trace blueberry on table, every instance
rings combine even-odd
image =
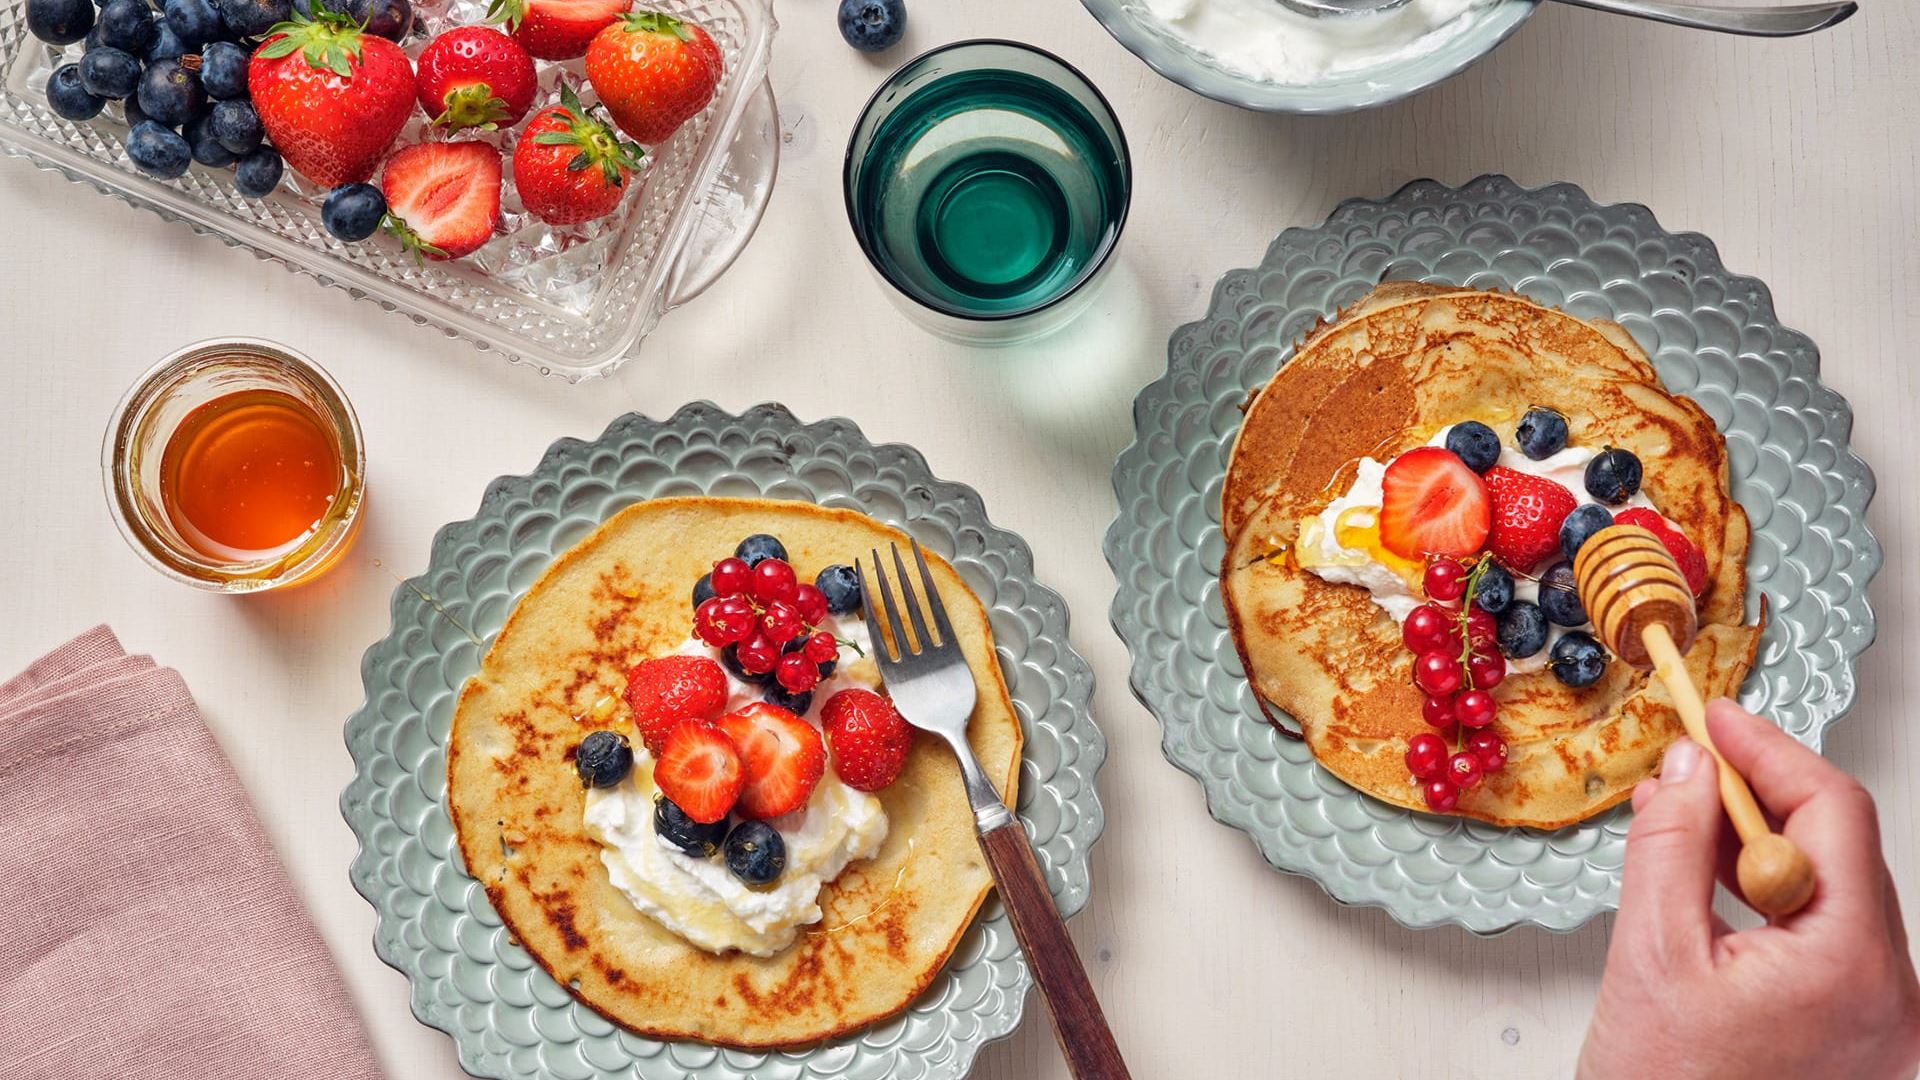
[[[1576,581],[1570,560],[1561,559],[1553,564],[1541,575],[1538,602],[1543,613],[1549,621],[1563,626],[1578,627],[1589,621],[1578,594]]]
[[[215,0],[221,16],[229,31],[241,38],[257,37],[267,32],[272,26],[289,18],[292,9],[291,0]]]
[[[56,114],[70,120],[81,121],[88,120],[99,114],[104,107],[106,100],[87,91],[81,80],[79,63],[66,63],[55,69],[48,79],[46,91],[50,106]]]
[[[1566,418],[1556,410],[1536,406],[1528,409],[1515,431],[1515,444],[1528,458],[1538,461],[1556,454],[1567,445],[1569,432]]]
[[[154,42],[158,34],[158,26],[152,10],[144,0],[111,0],[100,10],[101,43],[135,55],[143,54]]]
[[[367,32],[397,42],[403,41],[413,26],[414,13],[409,0],[350,0],[346,5],[346,12],[354,21],[362,24]]]
[[[632,748],[625,737],[615,732],[602,730],[589,733],[575,749],[575,765],[576,771],[585,787],[611,788],[621,782],[632,769],[634,758]]]
[[[145,52],[144,56],[149,62],[172,58],[177,58],[188,54],[193,50],[180,39],[164,21],[158,24],[159,28],[154,41]]]
[[[176,178],[185,172],[192,159],[191,149],[186,139],[169,128],[149,119],[136,124],[127,135],[125,146],[128,156],[139,169],[148,174],[163,179]]]
[[[843,38],[851,47],[864,52],[879,52],[891,47],[902,38],[906,25],[906,11],[902,0],[842,0],[838,9],[838,25]]]
[[[343,241],[356,242],[367,238],[377,231],[386,214],[387,205],[379,188],[367,183],[351,183],[338,186],[329,193],[323,204],[322,217],[323,225],[330,234]]]
[[[657,835],[685,853],[700,858],[711,858],[719,853],[728,833],[727,820],[708,824],[695,821],[678,805],[663,795],[655,798],[654,828]]]
[[[1591,536],[1614,523],[1612,515],[1605,507],[1592,503],[1587,503],[1576,507],[1563,521],[1559,533],[1559,546],[1562,554],[1571,560]]]
[[[741,541],[737,547],[734,554],[752,567],[769,558],[789,561],[787,550],[777,538],[766,534],[755,534]]]
[[[736,826],[727,836],[724,846],[726,866],[735,876],[750,885],[767,885],[778,879],[785,869],[786,857],[784,841],[776,830],[762,821],[745,821]]]
[[[1445,440],[1445,448],[1453,452],[1476,473],[1483,473],[1497,463],[1501,450],[1500,438],[1488,425],[1477,421],[1466,421],[1450,427]]]
[[[212,135],[236,155],[249,153],[261,145],[264,138],[264,129],[252,104],[246,100],[223,100],[215,103],[210,113]]]
[[[242,156],[236,165],[234,181],[236,189],[245,197],[262,198],[272,193],[280,183],[284,167],[281,155],[270,146],[264,146]]]
[[[815,585],[826,598],[828,611],[836,615],[843,615],[859,610],[863,604],[859,576],[852,566],[837,563],[820,571],[815,580]]]
[[[1569,687],[1582,688],[1590,686],[1599,681],[1604,674],[1608,657],[1605,650],[1595,638],[1583,632],[1574,631],[1561,636],[1553,645],[1549,659],[1549,666],[1556,678]]]
[[[1533,656],[1546,647],[1549,631],[1547,619],[1538,604],[1529,601],[1516,599],[1497,617],[1496,628],[1497,641],[1502,652],[1510,658],[1521,659]]]
[[[247,75],[250,56],[247,50],[232,42],[218,41],[207,45],[201,55],[200,81],[208,96],[216,100],[242,99],[249,96]]]
[[[141,77],[141,64],[132,54],[113,46],[103,45],[84,54],[79,64],[79,75],[82,86],[92,95],[100,98],[117,100],[130,97],[137,90]],[[136,119],[129,117],[129,124],[137,123]]]
[[[221,38],[227,29],[213,0],[166,0],[164,7],[165,26],[185,44],[196,47]]]
[[[218,140],[210,130],[211,114],[203,113],[189,121],[183,131],[195,161],[212,168],[221,168],[232,164],[238,156]]]
[[[95,23],[95,10],[90,0],[28,0],[26,12],[27,27],[33,36],[45,42],[56,45],[66,45],[86,38]]]
[[[206,97],[196,73],[185,66],[178,57],[154,62],[148,66],[139,83],[138,104],[148,119],[170,127],[181,127],[205,109]]]
[[[1481,570],[1475,587],[1473,603],[1488,614],[1497,615],[1506,610],[1514,598],[1514,580],[1510,573],[1503,565],[1489,557]]]
[[[1617,506],[1625,503],[1639,491],[1643,476],[1642,462],[1631,451],[1615,448],[1608,448],[1587,462],[1583,480],[1588,493],[1601,502]]]

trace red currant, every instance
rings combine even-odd
[[[815,585],[801,582],[796,588],[792,602],[804,621],[810,626],[818,626],[828,615],[828,605],[826,597]]]
[[[1474,607],[1467,614],[1467,636],[1469,641],[1475,644],[1485,643],[1491,645],[1497,643],[1497,622],[1494,616],[1480,608]]]
[[[1422,732],[1410,737],[1405,757],[1406,765],[1412,775],[1424,781],[1442,776],[1448,759],[1448,748],[1444,739],[1430,732]]]
[[[752,578],[752,571],[742,559],[730,557],[720,561],[714,565],[711,575],[711,583],[717,595],[721,597],[728,597],[742,595],[748,591]]]
[[[1483,773],[1497,772],[1504,768],[1508,759],[1508,747],[1504,739],[1494,731],[1484,729],[1476,731],[1469,735],[1466,741],[1466,751],[1473,754],[1479,759]]]
[[[751,592],[754,598],[763,604],[779,601],[791,601],[797,589],[797,577],[791,565],[780,559],[768,558],[761,561],[753,567]]]
[[[1409,650],[1417,654],[1446,648],[1450,635],[1452,618],[1436,605],[1424,604],[1412,609],[1403,625],[1403,642]]]
[[[1483,728],[1492,723],[1498,710],[1493,696],[1484,689],[1472,689],[1461,692],[1454,700],[1453,709],[1455,716],[1462,725],[1469,728]]]
[[[1455,754],[1448,760],[1446,768],[1447,777],[1457,788],[1470,788],[1475,786],[1481,781],[1483,770],[1479,757],[1474,754],[1463,751]]]
[[[744,596],[719,597],[709,603],[717,604],[715,619],[722,644],[735,644],[744,641],[754,633],[756,626],[756,614],[752,605]]]
[[[756,634],[737,645],[736,658],[741,668],[749,674],[756,675],[763,675],[773,670],[780,659],[780,654],[776,645],[764,635]]]
[[[1445,652],[1435,650],[1422,653],[1416,657],[1413,666],[1413,677],[1416,684],[1428,694],[1437,697],[1450,695],[1460,688],[1462,677],[1460,665],[1455,657]]]
[[[1500,684],[1506,673],[1506,662],[1497,651],[1482,651],[1477,645],[1469,660],[1469,672],[1473,686],[1483,690],[1490,690]]]
[[[1430,598],[1444,602],[1451,602],[1459,599],[1464,594],[1467,570],[1461,563],[1450,559],[1437,559],[1427,566],[1423,579],[1424,590]]]
[[[1423,786],[1423,793],[1427,806],[1436,813],[1445,813],[1452,811],[1458,803],[1459,788],[1451,781],[1443,777],[1429,780]]]
[[[819,673],[816,664],[801,653],[795,652],[781,657],[776,668],[776,678],[782,687],[795,694],[811,691],[819,684]]]
[[[729,643],[721,626],[719,612],[723,601],[716,597],[705,601],[696,610],[693,622],[694,633],[702,642],[712,647],[719,648]]]
[[[768,603],[760,616],[759,623],[761,629],[771,641],[778,643],[784,643],[799,635],[803,630],[800,614],[788,603],[776,600]]]
[[[1429,725],[1443,730],[1451,727],[1455,722],[1452,698],[1447,696],[1427,696],[1423,703],[1423,717]]]
[[[816,632],[809,637],[804,648],[805,657],[816,664],[824,664],[837,659],[839,649],[838,644],[832,634],[825,632]]]

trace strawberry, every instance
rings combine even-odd
[[[688,720],[677,724],[666,737],[654,768],[654,780],[661,792],[693,820],[703,825],[723,821],[739,799],[745,779],[745,770],[733,740],[713,726],[700,721]]]
[[[474,141],[416,144],[395,152],[387,162],[380,183],[389,208],[387,229],[418,256],[442,260],[461,257],[481,248],[493,235],[500,216],[502,166],[498,152],[490,144]]]
[[[549,60],[563,60],[584,56],[595,35],[629,9],[631,0],[491,0],[487,21],[504,25],[516,41],[534,57]]]
[[[413,70],[405,53],[393,42],[367,33],[345,16],[317,6],[315,19],[300,17],[274,25],[249,61],[248,82],[250,98],[269,139],[291,167],[324,189],[367,180],[405,125],[416,97]]]
[[[1397,456],[1386,468],[1383,479],[1379,530],[1382,543],[1395,554],[1412,561],[1427,556],[1466,556],[1478,552],[1488,533],[1490,514],[1487,491],[1479,476],[1455,454],[1440,447],[1419,447]]]
[[[1630,508],[1614,514],[1614,524],[1639,526],[1653,533],[1674,558],[1694,595],[1698,596],[1705,592],[1710,582],[1708,567],[1702,553],[1675,525],[1653,510],[1642,508]]]
[[[702,656],[670,655],[641,661],[628,672],[625,698],[632,712],[638,732],[648,749],[657,755],[666,736],[680,721],[690,719],[710,721],[718,717],[726,705],[728,686],[724,670],[714,661]]]
[[[893,784],[903,767],[912,744],[912,730],[888,699],[868,690],[853,688],[837,692],[824,706],[821,716],[837,773],[847,785],[861,791],[877,792]]]
[[[639,142],[650,145],[665,142],[683,122],[700,112],[712,98],[723,72],[723,60],[717,47],[703,28],[658,12],[642,11],[629,13],[597,34],[588,49],[586,61],[587,78],[619,127]]]
[[[561,82],[562,104],[543,109],[527,124],[513,153],[515,187],[527,211],[552,224],[569,224],[595,219],[611,212],[625,192],[627,180],[645,153],[636,144],[620,140],[612,128],[580,104],[571,87]]]
[[[805,806],[825,771],[825,750],[818,730],[790,711],[768,703],[756,703],[720,718],[717,726],[733,741],[744,764],[746,780],[736,809],[744,819],[767,819],[791,813]]]
[[[531,108],[537,87],[534,63],[524,48],[502,32],[485,26],[459,26],[435,38],[418,54],[416,79],[419,103],[435,125],[454,130],[473,128],[492,130],[517,124]]]
[[[1496,465],[1486,471],[1482,478],[1492,502],[1492,520],[1488,549],[1509,568],[1522,574],[1529,573],[1539,562],[1558,550],[1561,524],[1577,505],[1577,500],[1567,488],[1551,480]]]

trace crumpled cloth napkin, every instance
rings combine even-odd
[[[0,686],[0,1076],[13,1080],[263,1080],[325,1078],[381,1080],[361,1022],[325,945],[309,919],[226,759],[178,674],[143,656],[127,656],[110,630],[101,625],[63,646]]]

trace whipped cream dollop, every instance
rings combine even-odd
[[[1166,33],[1228,70],[1272,83],[1304,84],[1384,65],[1436,49],[1469,24],[1463,15],[1494,0],[1412,0],[1390,11],[1318,18],[1293,10],[1277,0],[1144,0],[1139,13]]]
[[[1396,623],[1403,623],[1415,608],[1426,602],[1422,587],[1423,563],[1401,558],[1380,544],[1377,523],[1386,464],[1371,457],[1360,458],[1352,484],[1315,517],[1304,520],[1294,551],[1300,565],[1328,582],[1361,586]],[[1547,479],[1564,486],[1580,503],[1595,501],[1585,492],[1584,467],[1599,452],[1590,447],[1571,445],[1538,462],[1509,446],[1503,446],[1497,465]],[[1549,623],[1547,646],[1529,657],[1505,657],[1509,674],[1522,674],[1545,669],[1553,643],[1570,630],[1584,629]],[[1538,602],[1539,581],[1515,572],[1515,599]],[[1607,508],[1614,513],[1633,506],[1659,511],[1641,490],[1624,504]],[[1429,439],[1427,445],[1444,447],[1451,424]]]
[[[635,737],[635,764],[628,777],[613,788],[587,790],[583,817],[585,830],[601,847],[601,860],[613,884],[641,911],[698,948],[717,953],[735,950],[759,957],[773,956],[792,944],[802,927],[820,922],[819,892],[854,862],[876,856],[888,835],[889,821],[879,798],[845,785],[829,766],[803,809],[767,822],[779,832],[786,847],[786,869],[771,886],[752,887],[735,876],[720,857],[704,858],[686,853],[655,833],[654,800],[658,794],[652,757]],[[843,628],[830,622],[820,628],[860,647],[857,655],[843,645],[841,667],[817,687],[805,718],[818,727],[820,711],[836,692],[853,687],[877,688],[880,683],[864,625],[855,620]],[[728,712],[761,700],[761,689],[736,677],[722,665],[728,679]],[[719,652],[692,637],[674,652],[719,660]]]

